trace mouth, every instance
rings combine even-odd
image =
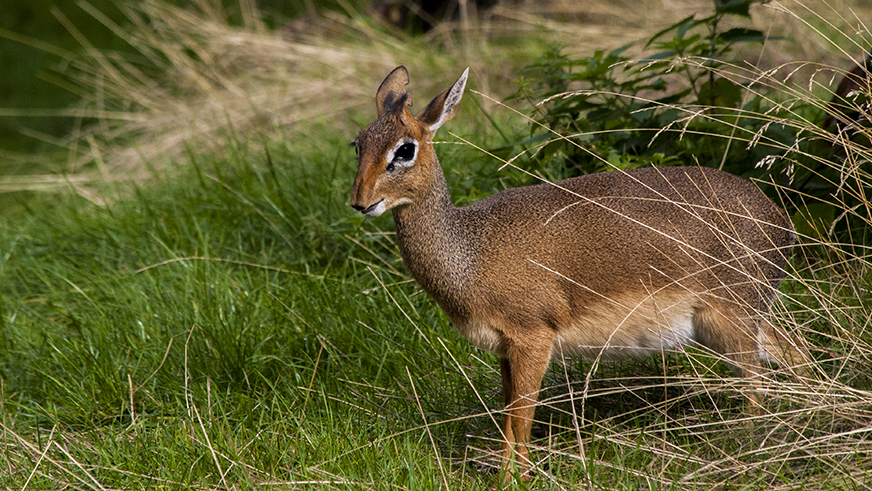
[[[364,214],[371,217],[376,217],[381,215],[385,210],[385,200],[383,199],[376,203],[360,211]]]

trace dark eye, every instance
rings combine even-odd
[[[405,143],[398,148],[395,154],[395,160],[408,161],[413,159],[415,152],[415,143]]]

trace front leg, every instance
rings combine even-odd
[[[510,347],[501,361],[502,384],[506,405],[504,430],[503,463],[501,471],[503,482],[511,480],[511,472],[515,465],[524,480],[529,479],[531,463],[528,447],[538,394],[551,354],[551,343],[541,339],[538,343],[525,343]]]

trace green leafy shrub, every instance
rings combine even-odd
[[[572,59],[554,47],[539,61],[527,67],[514,97],[532,101],[534,110],[530,134],[498,150],[505,157],[527,151],[531,158],[530,170],[553,180],[607,170],[670,165],[699,165],[713,167],[754,180],[793,215],[799,233],[819,239],[845,240],[855,243],[867,243],[868,216],[849,211],[864,208],[869,170],[870,130],[865,124],[870,98],[868,61],[848,73],[821,66],[817,70],[830,72],[832,80],[844,80],[835,91],[824,83],[816,83],[831,94],[822,96],[789,81],[799,63],[766,71],[753,66],[737,55],[739,45],[771,41],[763,32],[743,27],[721,28],[729,20],[750,18],[750,8],[763,0],[733,0],[716,4],[713,14],[702,18],[688,17],[653,35],[644,45],[641,57],[626,56],[631,44],[610,52],[598,51],[586,58]]]
[[[624,169],[653,165],[701,165],[720,168],[739,175],[760,175],[771,170],[757,165],[794,139],[793,132],[787,126],[771,124],[770,119],[748,116],[767,112],[765,98],[748,91],[740,76],[727,77],[725,73],[741,71],[741,62],[729,58],[739,43],[761,43],[767,39],[763,32],[738,26],[721,31],[720,27],[727,16],[750,17],[748,8],[762,0],[733,0],[717,6],[713,14],[703,18],[688,17],[655,34],[644,44],[645,56],[633,60],[625,54],[630,45],[610,52],[598,51],[589,57],[573,60],[553,49],[541,60],[525,69],[532,78],[522,78],[516,97],[542,102],[536,105],[538,112],[530,137],[503,149],[534,148],[534,163],[549,177],[560,178],[618,168]]]

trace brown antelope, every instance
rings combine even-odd
[[[759,383],[761,360],[802,360],[794,344],[762,319],[776,293],[795,237],[787,215],[750,182],[710,168],[670,167],[607,172],[501,191],[469,207],[454,207],[432,141],[436,130],[456,114],[467,79],[468,70],[415,116],[409,111],[408,71],[400,65],[387,76],[376,93],[378,119],[361,132],[355,142],[359,169],[352,189],[351,206],[370,217],[392,210],[400,252],[409,272],[475,346],[499,354],[506,409],[504,430],[504,470],[515,462],[525,479],[531,466],[527,447],[538,391],[552,355],[570,353],[610,358],[657,353],[693,344],[703,346],[724,357],[738,373]]]

